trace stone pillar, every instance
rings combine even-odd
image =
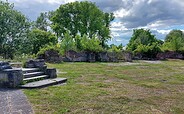
[[[48,78],[56,78],[57,76],[56,69],[54,68],[49,68],[46,70],[46,74],[50,77]]]

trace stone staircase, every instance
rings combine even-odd
[[[24,83],[26,84],[19,86],[22,88],[32,89],[35,88],[40,88],[49,86],[53,85],[62,84],[66,82],[68,80],[65,78],[50,78],[50,76],[46,74],[38,68],[24,68],[22,69],[23,73],[23,83]]]
[[[45,79],[49,78],[49,76],[44,74],[45,73],[41,71],[37,68],[24,68],[22,69],[23,73],[23,77],[24,77],[23,81],[26,82],[31,82],[37,80]]]
[[[44,60],[30,60],[28,61],[27,61],[24,68],[11,67],[9,63],[7,62],[0,62],[0,86],[3,86],[13,88],[17,87],[29,89],[46,87],[52,85],[62,84],[66,82],[68,80],[65,78],[57,78],[56,68],[47,68],[46,64],[45,64]],[[17,66],[16,64],[13,65]]]

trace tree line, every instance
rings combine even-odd
[[[60,6],[57,10],[48,12],[42,12],[38,17],[36,21],[31,21],[25,17],[22,13],[14,9],[14,5],[7,2],[0,1],[0,55],[5,58],[9,58],[13,59],[15,56],[19,56],[23,54],[31,55],[40,53],[45,50],[52,49],[58,50],[59,52],[64,53],[69,50],[82,51],[98,52],[105,51],[122,51],[123,49],[122,44],[118,46],[113,44],[109,46],[107,42],[111,37],[111,30],[110,32],[111,22],[115,19],[113,13],[107,13],[100,10],[94,3],[86,1],[81,2],[75,1],[77,2],[68,3]],[[184,36],[182,31],[178,30],[174,30],[169,33],[166,37],[165,41],[158,40],[149,30],[141,29],[137,29],[133,31],[131,39],[126,48],[126,50],[132,52],[134,55],[139,54],[150,57],[154,57],[158,52],[169,50],[176,51],[184,51]]]

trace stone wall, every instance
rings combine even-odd
[[[48,50],[43,53],[45,54],[42,54],[38,55],[38,59],[43,59],[47,62],[54,63],[61,63],[62,61],[62,57],[59,53],[58,51],[54,50]]]
[[[126,61],[130,61],[128,62],[132,61],[132,54],[127,52],[100,52],[96,53],[92,52],[79,52],[71,51],[67,51],[64,57],[63,56],[63,61],[66,62],[96,62],[94,61],[103,62],[113,62]]]
[[[157,57],[158,60],[171,59],[184,59],[184,55],[180,53],[172,51],[166,51],[168,52],[158,53],[156,57]]]

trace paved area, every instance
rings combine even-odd
[[[0,89],[0,114],[34,114],[34,113],[31,106],[28,101],[27,98],[22,91],[23,90],[13,89]]]

